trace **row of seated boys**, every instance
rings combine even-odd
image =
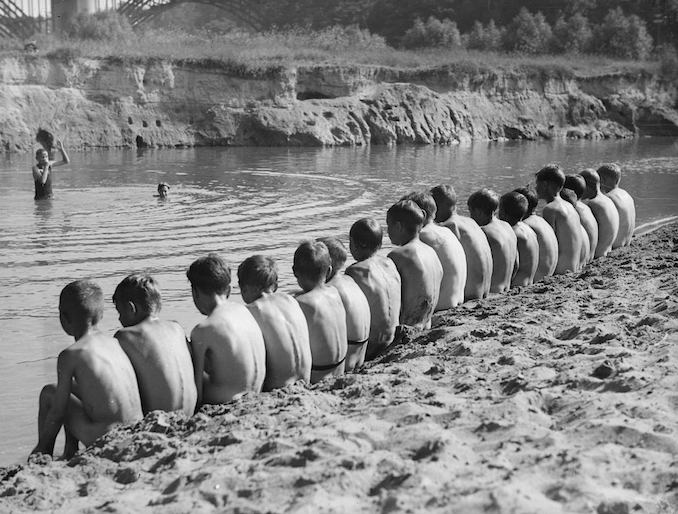
[[[485,188],[468,197],[469,218],[457,214],[455,190],[442,184],[429,192],[408,194],[386,212],[388,234],[394,247],[387,257],[378,255],[384,232],[377,221],[365,217],[354,223],[349,232],[350,252],[356,261],[341,274],[348,252],[336,237],[303,242],[294,253],[293,272],[302,291],[296,298],[277,290],[276,262],[260,254],[248,258],[239,265],[237,275],[244,305],[230,299],[231,272],[225,261],[215,253],[195,260],[187,271],[195,306],[206,318],[193,329],[189,341],[179,323],[159,319],[161,296],[155,279],[145,274],[130,275],[118,285],[112,297],[122,326],[112,339],[97,329],[104,307],[102,290],[93,282],[82,280],[70,283],[60,292],[59,307],[61,326],[76,342],[60,353],[57,363],[58,384],[45,385],[40,395],[38,421],[39,441],[32,453],[52,454],[57,434],[63,425],[65,434],[64,457],[69,458],[78,451],[79,441],[87,446],[117,424],[135,422],[150,410],[182,411],[191,416],[200,405],[225,403],[249,391],[268,391],[302,380],[313,384],[326,377],[351,371],[392,344],[398,324],[428,329],[433,312],[533,282],[551,274],[578,270],[587,262],[629,242],[636,219],[632,197],[618,187],[621,171],[613,164],[566,177],[557,165],[548,165],[536,174],[536,193],[523,187],[500,197]],[[542,217],[535,215],[538,197],[546,201]]]

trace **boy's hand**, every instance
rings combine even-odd
[[[57,149],[62,150],[63,150],[63,143],[61,139],[57,139],[56,141],[56,145]]]

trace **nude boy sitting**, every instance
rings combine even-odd
[[[629,245],[635,228],[636,218],[636,213],[634,201],[630,194],[619,186],[621,178],[621,168],[616,164],[603,164],[597,171],[600,178],[600,186],[601,190],[606,196],[612,200],[619,214],[619,228],[617,236],[612,244],[612,248]]]
[[[545,277],[553,275],[557,264],[558,252],[558,242],[554,230],[543,217],[536,214],[535,210],[538,204],[538,198],[535,192],[529,188],[526,187],[513,190],[523,195],[528,200],[528,210],[523,221],[535,231],[539,245],[539,263],[534,278],[534,282],[540,281]]]
[[[266,350],[266,377],[263,384],[263,390],[268,391],[286,386],[300,380],[310,382],[312,358],[309,340],[309,331],[305,317],[299,305],[292,296],[278,291],[278,275],[275,260],[261,255],[254,255],[244,260],[238,268],[238,279],[241,295],[262,331]]]
[[[103,315],[104,303],[102,290],[93,282],[81,280],[68,284],[61,292],[59,302],[60,322],[65,332],[74,338],[75,342],[59,354],[57,361],[58,384],[45,385],[40,394],[38,421],[39,440],[32,452],[53,455],[55,440],[62,425],[65,432],[64,458],[69,459],[77,452],[80,441],[87,447],[117,424],[135,422],[143,417],[137,381],[132,365],[116,339],[101,333],[97,326]]]
[[[437,208],[434,200],[430,193],[413,193],[405,197],[413,201],[423,210],[425,215],[424,224],[420,232],[421,241],[433,248],[441,263],[443,270],[443,277],[441,282],[439,299],[436,306],[435,311],[446,310],[463,303],[465,286],[467,277],[467,268],[466,257],[462,246],[457,236],[449,229],[438,225],[433,222]]]
[[[189,416],[195,412],[197,394],[191,357],[184,330],[178,323],[158,319],[161,308],[161,295],[157,282],[148,274],[132,274],[120,282],[114,291],[113,300],[123,328],[116,332],[115,337],[129,358],[137,376],[144,415],[153,410],[173,411],[180,410]]]
[[[579,265],[579,269],[583,268],[590,259],[590,245],[587,232],[586,231],[580,220],[580,231],[582,235],[581,240],[581,245]],[[576,209],[577,198],[576,193],[572,190],[564,187],[560,193],[560,197]]]
[[[589,206],[598,224],[598,239],[594,256],[596,258],[607,255],[611,249],[619,231],[619,213],[612,200],[602,193],[600,189],[600,178],[597,172],[592,169],[586,169],[579,173],[584,179],[586,183],[586,189],[583,199],[584,203]]]
[[[490,292],[495,293],[502,293],[510,289],[511,281],[515,271],[519,265],[518,258],[517,239],[515,233],[509,224],[497,218],[495,214],[499,204],[499,198],[494,191],[487,189],[482,189],[470,195],[467,201],[468,208],[472,219],[480,226],[485,234],[491,249],[493,264],[493,268]]]
[[[575,174],[568,174],[566,178],[564,187],[573,191],[576,196],[576,201],[574,205],[575,209],[579,215],[580,221],[586,232],[589,245],[589,262],[594,259],[598,240],[598,224],[589,206],[585,204],[581,201],[586,191],[586,182],[582,176]]]
[[[467,267],[467,276],[464,291],[464,301],[486,298],[490,291],[493,266],[491,249],[484,233],[478,224],[473,219],[457,214],[457,197],[453,187],[446,185],[440,185],[431,189],[431,194],[436,204],[436,211],[434,221],[441,226],[449,229],[458,237],[464,251]]]
[[[401,301],[400,324],[422,329],[431,328],[431,318],[438,301],[443,273],[443,268],[435,251],[419,239],[419,234],[424,223],[425,215],[422,209],[411,200],[401,200],[389,208],[387,215],[388,236],[396,247],[387,255],[394,262],[401,277]]]
[[[498,211],[499,219],[508,223],[512,228],[517,238],[518,258],[519,265],[511,281],[511,286],[524,286],[532,284],[539,261],[539,246],[537,236],[533,229],[522,221],[527,212],[528,206],[527,198],[516,192],[510,192],[503,195],[500,199]]]
[[[229,266],[219,255],[211,253],[194,261],[190,266],[187,273],[195,306],[206,318],[195,326],[191,334],[191,342],[194,366],[194,374],[198,397],[198,405],[227,403],[246,392],[261,392],[266,373],[266,352],[262,332],[253,316],[245,306],[229,299],[231,288],[231,274]]]
[[[398,323],[401,307],[401,278],[393,261],[377,254],[382,245],[383,235],[383,229],[376,220],[369,218],[362,218],[353,224],[349,233],[350,240],[349,249],[356,262],[349,266],[346,270],[346,275],[352,277],[365,295],[369,305],[370,315],[370,323],[369,338],[365,358],[372,359],[385,350],[393,341]]]
[[[347,351],[347,337],[346,314],[341,297],[337,289],[325,283],[331,266],[329,251],[323,242],[303,242],[295,252],[293,260],[293,271],[299,285],[304,292],[295,298],[299,304],[308,324],[312,359],[311,383],[316,383],[326,377],[344,374]]]
[[[363,364],[369,339],[371,319],[369,302],[361,289],[352,277],[341,272],[347,258],[347,251],[339,239],[331,237],[325,237],[318,240],[325,244],[330,254],[331,266],[327,279],[327,284],[336,288],[339,293],[346,312],[347,338],[348,349],[345,364],[345,371],[352,371],[358,366]]]
[[[553,228],[557,238],[559,251],[555,274],[561,274],[570,271],[577,271],[580,266],[582,239],[582,230],[578,215],[574,207],[560,197],[560,192],[563,188],[565,180],[565,175],[557,164],[549,164],[536,173],[536,187],[538,198],[544,199],[547,203],[542,212],[543,217]]]

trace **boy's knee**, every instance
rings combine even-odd
[[[52,399],[56,392],[56,384],[46,384],[42,389],[40,393],[40,402],[43,403]]]

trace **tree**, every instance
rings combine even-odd
[[[461,36],[456,24],[448,19],[441,21],[431,15],[425,23],[420,19],[415,20],[414,24],[405,34],[402,39],[402,46],[406,48],[440,47],[451,48],[462,47]]]
[[[651,37],[647,31],[645,23],[636,15],[626,16],[620,7],[609,11],[601,24],[597,27],[595,41],[596,47],[600,53],[615,57],[635,59],[646,59],[651,51],[653,42]]]
[[[553,30],[553,49],[555,52],[584,53],[590,50],[593,34],[588,19],[580,13],[576,13],[567,20],[562,16],[557,20]]]
[[[507,50],[530,54],[547,53],[550,49],[552,34],[551,28],[542,13],[532,14],[527,9],[523,8],[513,20],[505,34],[504,45]]]

